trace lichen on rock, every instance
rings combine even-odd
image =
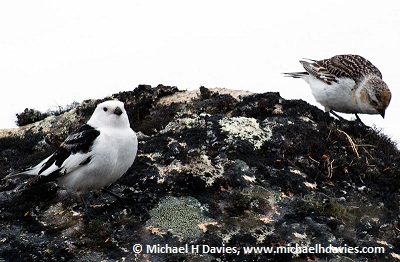
[[[149,211],[150,218],[146,223],[147,227],[152,230],[156,228],[160,231],[169,232],[176,236],[181,237],[187,240],[199,237],[202,232],[199,226],[204,223],[213,221],[213,220],[205,215],[207,208],[196,199],[192,197],[179,197],[167,196],[162,199],[156,207]]]
[[[239,139],[243,140],[248,141],[254,145],[254,149],[260,149],[264,142],[268,140],[272,137],[272,131],[267,125],[261,126],[259,122],[255,118],[239,117],[233,117],[229,118],[224,118],[219,121],[221,126],[221,130],[227,134],[229,140],[234,141],[235,139]]]
[[[226,89],[209,89],[203,86],[200,90],[180,91],[175,87],[159,85],[155,87],[140,85],[132,91],[121,92],[100,100],[86,100],[62,115],[53,115],[17,129],[0,130],[0,179],[15,169],[35,164],[51,154],[68,133],[88,120],[97,103],[114,97],[124,102],[132,127],[138,133],[139,145],[138,154],[131,168],[109,190],[122,196],[122,202],[106,194],[92,192],[88,203],[89,211],[95,218],[91,220],[86,217],[82,203],[61,195],[62,189],[53,182],[30,188],[22,192],[15,190],[26,178],[21,177],[4,180],[0,183],[0,260],[43,261],[179,261],[300,261],[304,260],[337,261],[392,261],[400,258],[400,234],[399,227],[400,205],[400,155],[395,143],[375,128],[368,128],[352,121],[334,119],[319,109],[301,100],[286,100],[275,92],[256,94]],[[329,245],[340,247],[385,247],[385,253],[344,254],[322,253],[317,254],[293,253],[278,254],[263,253],[240,255],[224,253],[192,254],[134,254],[131,247],[135,244],[181,246],[186,244],[233,247],[253,246],[274,247]]]

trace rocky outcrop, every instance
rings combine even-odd
[[[335,120],[317,108],[299,100],[285,100],[277,93],[254,94],[224,89],[210,89],[203,87],[195,91],[179,91],[176,87],[143,85],[130,92],[123,92],[111,96],[124,102],[133,128],[138,134],[139,148],[137,159],[127,173],[109,189],[122,197],[121,201],[106,193],[91,192],[88,210],[92,218],[86,215],[82,204],[76,197],[66,193],[53,182],[22,190],[15,190],[26,178],[1,179],[0,192],[0,260],[39,261],[234,261],[318,261],[400,261],[400,199],[399,152],[394,143],[379,131],[351,121]],[[87,121],[98,101],[85,101],[71,110],[13,130],[2,130],[0,134],[0,178],[18,168],[34,164],[53,152],[70,131]]]

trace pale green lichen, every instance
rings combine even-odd
[[[203,113],[199,115],[193,114],[192,117],[182,117],[174,120],[168,123],[166,127],[162,130],[161,129],[160,134],[164,134],[168,132],[176,132],[181,131],[187,129],[196,128],[205,128],[206,126],[206,116],[209,116],[209,114]]]
[[[220,120],[219,122],[222,131],[228,134],[228,139],[231,140],[240,139],[249,141],[254,147],[254,149],[260,149],[264,142],[272,138],[272,132],[271,128],[267,125],[261,127],[259,123],[256,119],[252,118],[240,117],[233,117],[231,118],[225,118]]]
[[[223,166],[219,163],[213,164],[209,156],[202,154],[199,155],[194,157],[193,156],[190,163],[182,168],[184,172],[190,173],[201,178],[203,180],[204,180],[207,186],[212,186],[216,179],[223,176],[224,171]]]
[[[163,232],[169,231],[174,235],[188,239],[192,239],[198,237],[202,232],[198,225],[213,221],[203,213],[208,209],[200,204],[198,200],[192,197],[177,197],[167,196],[161,200],[157,207],[153,209],[149,212],[151,218],[146,223],[147,228],[148,227],[156,228]]]

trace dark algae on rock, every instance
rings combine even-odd
[[[90,194],[89,210],[94,218],[87,218],[82,204],[75,196],[67,194],[53,182],[19,191],[15,188],[29,178],[16,178],[0,181],[0,261],[260,261],[400,261],[400,199],[399,152],[395,144],[380,131],[352,121],[339,121],[301,100],[286,100],[277,93],[252,94],[248,92],[203,87],[193,91],[180,91],[175,87],[142,85],[131,91],[112,95],[124,103],[133,129],[138,133],[139,147],[137,158],[129,171],[109,189],[122,197],[122,202],[107,194],[96,192]],[[37,162],[50,154],[71,131],[87,121],[96,105],[110,97],[98,101],[88,100],[61,114],[55,114],[13,130],[2,130],[0,141],[0,179],[14,170]]]

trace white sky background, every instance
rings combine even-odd
[[[398,69],[400,38],[400,5],[394,1],[351,1],[347,0],[325,1],[171,1],[50,1],[0,1],[0,128],[15,127],[15,114],[21,112],[26,108],[35,108],[44,111],[87,99],[104,97],[120,91],[132,90],[140,84],[149,84],[153,86],[160,84],[176,86],[180,89],[196,89],[201,86],[248,90],[255,92],[278,91],[284,99],[302,99],[321,108],[312,96],[308,84],[300,79],[283,78],[282,72],[303,71],[298,60],[302,58],[324,59],[334,55],[350,53],[362,55],[379,68],[392,92],[392,101],[383,120],[379,115],[359,115],[366,125],[375,125],[395,140],[400,142],[400,123],[398,116],[400,101],[398,91]]]

